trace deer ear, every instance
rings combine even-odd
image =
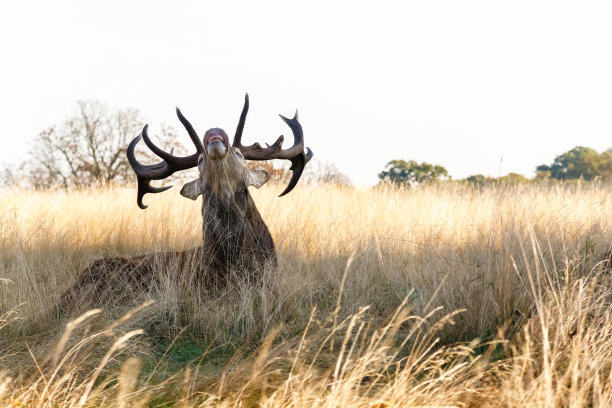
[[[197,198],[201,193],[200,181],[201,180],[197,179],[196,180],[186,183],[182,188],[180,192],[181,195],[190,199],[194,200],[198,199]]]
[[[248,170],[248,184],[257,188],[259,188],[267,182],[270,178],[269,174],[266,171],[262,170]]]

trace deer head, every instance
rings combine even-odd
[[[246,167],[244,160],[254,160],[259,161],[275,159],[285,159],[291,162],[292,176],[288,185],[280,196],[287,194],[295,187],[308,161],[312,158],[313,154],[309,148],[305,148],[302,128],[298,120],[297,110],[292,120],[280,115],[281,119],[290,127],[294,136],[294,145],[287,149],[282,149],[284,138],[281,134],[274,144],[263,147],[258,143],[245,147],[241,143],[242,134],[249,107],[249,98],[247,93],[232,145],[225,131],[219,128],[208,129],[202,141],[190,123],[177,107],[177,116],[186,129],[197,150],[194,154],[184,157],[178,157],[162,150],[153,143],[147,133],[148,125],[144,126],[142,133],[131,142],[127,149],[127,158],[138,178],[138,189],[137,204],[142,209],[148,208],[142,201],[145,194],[163,192],[173,186],[155,187],[150,185],[151,180],[161,180],[179,171],[198,166],[200,174],[198,179],[185,184],[181,191],[182,195],[194,200],[205,191],[221,198],[231,196],[236,190],[250,186],[260,187],[270,178],[264,170],[252,170]],[[141,137],[150,150],[162,159],[158,164],[144,165],[135,160],[134,150]]]

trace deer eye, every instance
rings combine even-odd
[[[243,161],[244,161],[244,157],[241,151],[237,148],[234,149],[237,157]]]

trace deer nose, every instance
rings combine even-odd
[[[227,150],[225,146],[221,140],[215,140],[213,135],[209,140],[209,142],[206,148],[206,152],[208,157],[214,160],[223,158],[226,156]]]

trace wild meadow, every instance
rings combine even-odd
[[[7,190],[0,195],[0,407],[142,407],[612,407],[612,187],[596,183],[494,185],[475,188],[467,184],[444,183],[407,189],[390,186],[366,190],[328,185],[299,187],[286,197],[277,197],[283,186],[266,186],[251,193],[276,242],[279,267],[266,269],[260,282],[239,281],[217,294],[200,293],[171,273],[173,267],[158,263],[159,284],[142,293],[134,293],[129,306],[109,296],[86,300],[70,314],[54,314],[54,305],[87,266],[97,259],[184,250],[202,245],[200,203],[182,198],[176,189],[144,199],[149,209],[137,209],[135,187],[44,191]]]

